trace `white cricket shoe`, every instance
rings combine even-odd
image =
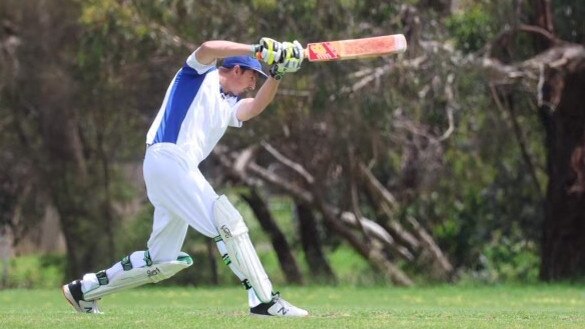
[[[83,299],[83,294],[81,288],[81,283],[78,279],[72,282],[63,286],[62,289],[64,295],[68,302],[73,306],[75,310],[81,313],[87,313],[102,314],[102,313],[98,306],[97,300],[87,301]]]
[[[305,310],[297,307],[291,304],[285,300],[281,298],[279,293],[275,293],[273,297],[272,301],[268,303],[262,303],[250,309],[250,314],[257,316],[269,316],[292,317],[303,317],[308,316],[309,313]]]

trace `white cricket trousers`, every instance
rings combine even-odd
[[[219,235],[213,221],[213,206],[218,196],[212,187],[199,170],[198,165],[187,160],[183,150],[175,144],[169,143],[158,143],[148,147],[145,156],[143,167],[143,171],[148,197],[155,208],[152,232],[147,244],[152,261],[156,263],[176,260],[181,249],[189,226],[206,236],[212,238]]]
[[[150,257],[153,263],[176,261],[185,239],[188,227],[192,227],[205,236],[212,238],[219,235],[213,221],[213,207],[218,196],[199,170],[197,164],[187,160],[182,151],[176,144],[168,143],[157,143],[147,148],[143,165],[143,172],[146,185],[148,198],[155,207],[152,232],[147,244]],[[100,286],[99,281],[95,273],[89,273],[83,276],[82,285],[82,292],[87,292]],[[144,251],[135,251],[128,256],[132,267],[142,267],[146,265]],[[110,282],[124,271],[122,263],[118,262],[105,271]],[[252,289],[248,289],[248,301],[251,308],[261,303]],[[228,266],[242,282],[245,278],[232,262]],[[219,251],[222,255],[227,255],[227,250],[224,242],[220,241],[216,243]]]
[[[214,223],[213,207],[218,196],[212,187],[199,170],[198,165],[188,160],[184,155],[184,151],[175,144],[169,143],[158,143],[148,147],[145,156],[143,167],[144,180],[146,185],[148,198],[155,207],[152,232],[147,244],[151,259],[155,263],[166,262],[176,260],[185,239],[188,226],[192,227],[205,236],[212,238],[219,235]],[[249,307],[254,307],[261,303],[253,289],[247,289]],[[134,252],[130,257],[133,264],[143,265],[143,252]],[[108,277],[112,277],[122,271],[122,266],[118,263],[107,271]],[[232,262],[228,266],[242,282],[245,278]],[[216,243],[220,254],[227,255],[227,250],[224,242],[220,241]]]

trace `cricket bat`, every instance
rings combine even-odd
[[[326,61],[332,61],[365,58],[405,52],[407,47],[407,43],[404,35],[399,34],[365,38],[334,41],[329,41],[313,43],[309,43],[304,51],[305,59],[311,62]]]

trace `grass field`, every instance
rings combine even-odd
[[[308,309],[312,314],[307,319],[282,319],[250,317],[247,313],[245,294],[240,288],[190,288],[158,287],[137,289],[110,296],[102,302],[103,315],[78,314],[66,303],[59,289],[49,290],[0,290],[0,328],[229,328],[337,328],[575,328],[585,328],[585,287],[564,285],[539,285],[535,286],[491,286],[473,287],[451,286],[408,288],[378,287],[359,288],[351,287],[289,287],[283,290],[285,299]]]

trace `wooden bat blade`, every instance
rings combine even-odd
[[[375,37],[324,42],[313,43],[309,43],[305,51],[305,58],[310,61],[330,61],[351,59],[372,57],[404,52],[407,47],[406,38],[401,34],[390,35]]]

